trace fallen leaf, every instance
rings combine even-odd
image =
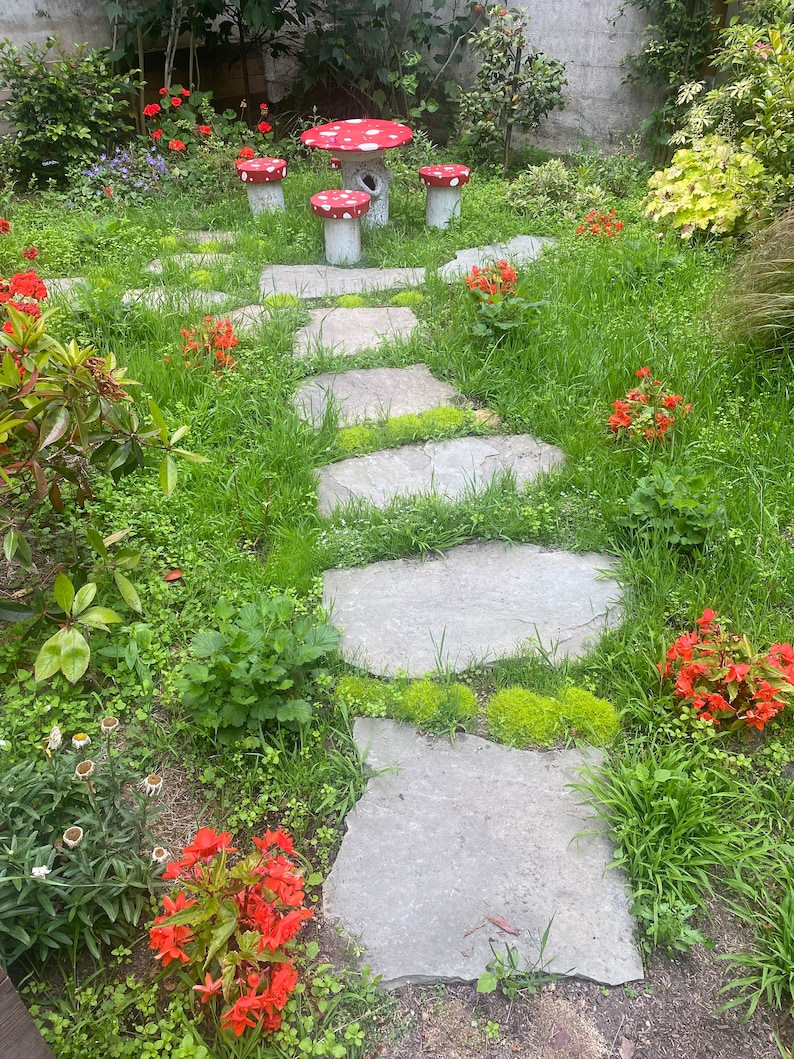
[[[172,582],[182,578],[183,576],[183,571],[180,569],[174,569],[165,574],[163,578],[164,582]]]
[[[488,916],[487,918],[489,922],[506,932],[516,936],[520,936],[520,930],[516,928],[501,916]]]
[[[551,1048],[554,1050],[561,1050],[568,1047],[572,1042],[570,1037],[564,1029],[560,1029],[554,1032],[550,1040]]]
[[[633,1059],[635,1052],[636,1044],[626,1037],[622,1037],[620,1042],[619,1051],[620,1059]]]

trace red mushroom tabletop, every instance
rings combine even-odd
[[[456,164],[448,164],[446,165],[435,165],[423,167],[419,169],[420,180],[426,187],[454,187],[468,183],[470,179],[470,170],[467,166]]]
[[[325,218],[338,219],[349,219],[361,217],[368,212],[370,204],[370,195],[366,193],[347,190],[330,190],[315,194],[310,200],[311,209],[316,214]]]
[[[287,163],[282,159],[265,157],[237,162],[236,166],[241,181],[252,183],[268,183],[282,180],[287,175]]]
[[[407,125],[385,120],[356,118],[318,126],[303,133],[300,138],[302,143],[309,147],[337,152],[367,152],[380,151],[404,145],[412,140],[413,132]]]

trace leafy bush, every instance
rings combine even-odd
[[[692,147],[676,151],[669,168],[653,175],[649,182],[650,196],[647,206],[647,216],[657,223],[666,224],[678,231],[681,238],[688,239],[699,232],[715,235],[738,235],[752,222],[757,220],[770,205],[770,184],[765,166],[755,155],[744,149],[736,148],[718,135],[710,135],[695,141]]]
[[[508,186],[507,199],[515,209],[530,211],[534,213],[553,212],[565,217],[574,218],[587,211],[600,205],[605,197],[602,186],[582,178],[559,159],[552,159],[539,166],[533,166],[518,175]]]
[[[0,105],[0,115],[14,126],[15,131],[6,143],[11,166],[22,181],[65,181],[69,164],[85,163],[111,147],[129,130],[129,93],[137,87],[127,76],[114,73],[104,52],[81,46],[67,52],[57,38],[51,38],[43,47],[29,42],[21,52],[10,40],[0,41],[0,87],[9,94]]]
[[[161,189],[168,177],[168,168],[164,159],[149,146],[134,144],[124,147],[116,147],[112,154],[103,153],[88,166],[83,163],[70,167],[68,175],[69,190],[68,196],[69,202],[86,203],[108,202],[140,205],[150,195]]]
[[[690,469],[675,471],[660,461],[654,461],[649,474],[639,479],[636,488],[627,501],[627,514],[621,516],[620,521],[632,534],[645,539],[662,539],[684,552],[691,552],[701,547],[724,521],[725,509],[708,478]]]
[[[562,89],[567,83],[564,64],[532,49],[526,36],[527,14],[515,8],[505,9],[494,6],[488,9],[488,24],[468,38],[480,64],[471,90],[461,93],[459,101],[458,131],[461,140],[491,161],[494,149],[502,155],[502,173],[506,176],[509,160],[513,131],[516,126],[524,132],[534,131],[546,115],[566,102]]]
[[[498,692],[489,699],[486,709],[489,731],[493,738],[510,746],[523,747],[530,745],[549,746],[568,733],[600,743],[607,743],[614,739],[619,729],[617,714],[611,703],[597,698],[585,690],[571,687],[564,688],[557,698],[543,696],[522,687],[511,687]]]
[[[155,803],[147,790],[157,793],[163,781],[152,775],[146,780],[110,745],[93,760],[83,758],[90,740],[82,733],[74,738],[75,748],[62,747],[60,730],[53,728],[46,753],[3,770],[0,780],[4,794],[0,811],[0,964],[7,966],[24,955],[42,962],[55,952],[85,944],[97,959],[100,945],[128,937],[153,896],[156,863],[143,853],[143,847],[154,845],[150,831]],[[112,729],[116,718],[107,718],[103,725]]]
[[[199,729],[224,741],[230,741],[247,731],[259,732],[275,724],[295,728],[310,721],[312,713],[311,699],[323,682],[324,675],[316,664],[337,648],[340,633],[332,626],[318,622],[312,614],[298,614],[295,601],[288,596],[263,596],[238,610],[230,603],[221,603],[216,609],[219,629],[199,631],[191,641],[192,660],[186,664],[176,684]]]
[[[740,257],[727,278],[716,318],[718,325],[734,336],[752,340],[764,348],[779,349],[791,343],[794,333],[794,211],[790,210],[779,217],[757,235],[750,250]]]

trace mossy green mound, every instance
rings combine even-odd
[[[345,676],[338,681],[335,694],[338,701],[343,701],[350,710],[358,715],[376,717],[393,717],[433,731],[450,732],[459,727],[477,712],[477,700],[470,688],[458,683],[447,685],[428,680],[415,681],[405,685],[397,683],[391,684],[372,678]]]
[[[348,294],[346,295],[342,295],[336,299],[336,306],[340,308],[360,308],[366,305],[365,299],[358,295]]]
[[[475,421],[471,410],[448,407],[440,407],[420,413],[395,417],[376,424],[352,426],[340,429],[337,435],[337,451],[339,460],[419,441],[443,439],[462,436],[467,433],[487,433],[487,429]]]
[[[413,308],[417,307],[423,304],[425,300],[425,296],[421,292],[413,290],[406,290],[398,293],[391,299],[391,304],[395,306]]]
[[[619,721],[614,706],[606,700],[599,699],[583,689],[567,687],[555,698],[544,696],[520,687],[513,687],[496,693],[488,702],[486,712],[490,735],[498,741],[514,747],[537,746],[550,746],[557,740],[570,735],[599,745],[611,742],[619,732]]]

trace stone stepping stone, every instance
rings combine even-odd
[[[182,269],[217,268],[232,263],[233,259],[229,253],[184,253],[174,255],[166,259],[175,267]],[[162,274],[164,267],[163,259],[157,257],[147,266],[147,270],[155,274]]]
[[[357,294],[370,290],[382,290],[405,286],[417,286],[424,283],[425,270],[421,268],[341,268],[333,266],[279,265],[267,265],[260,275],[260,289],[264,298],[279,293],[293,294],[303,299],[313,299],[345,294]]]
[[[201,307],[208,309],[215,309],[228,303],[229,295],[223,292],[211,290],[173,290],[156,288],[134,289],[126,292],[121,299],[123,305],[128,306],[137,305],[156,310],[167,308],[186,311]]]
[[[615,851],[605,830],[569,784],[579,781],[582,766],[598,767],[603,757],[598,750],[520,751],[460,733],[454,741],[419,733],[411,726],[383,719],[356,719],[353,736],[369,767],[380,772],[369,780],[365,794],[346,819],[347,831],[323,890],[324,917],[355,938],[364,950],[361,958],[388,989],[410,984],[474,982],[493,957],[489,941],[505,957],[505,942],[518,949],[520,969],[539,958],[539,939],[551,923],[544,959],[552,971],[579,976],[612,986],[643,978],[642,962],[632,940],[633,924],[623,874],[608,869]],[[505,921],[517,934],[499,928]]]
[[[254,331],[272,317],[272,308],[259,304],[253,304],[232,310],[228,315],[233,327],[237,332]]]
[[[85,277],[58,277],[56,278],[44,278],[44,282],[49,295],[54,298],[62,298],[70,296],[76,287],[86,283]]]
[[[536,259],[541,253],[544,246],[553,244],[557,241],[553,238],[519,235],[503,243],[490,244],[483,247],[464,249],[457,252],[454,259],[441,267],[438,274],[443,280],[453,280],[468,274],[473,266],[483,267],[497,260],[506,259],[515,265],[526,264]]]
[[[311,311],[309,324],[298,331],[295,340],[295,352],[299,355],[312,355],[321,348],[329,352],[350,355],[376,347],[385,341],[409,338],[418,324],[417,318],[408,307],[371,307],[316,309]]]
[[[340,424],[345,425],[423,412],[440,406],[460,406],[464,399],[451,385],[435,378],[423,363],[406,368],[386,368],[360,369],[339,373],[327,373],[315,376],[302,383],[296,392],[295,407],[302,418],[317,426],[322,420],[330,403],[338,409]]]
[[[489,437],[471,436],[437,442],[406,445],[340,461],[319,470],[318,504],[321,514],[327,514],[354,497],[366,500],[378,507],[384,507],[396,496],[434,493],[452,499],[459,497],[471,486],[484,487],[500,474],[511,471],[518,487],[561,464],[565,461],[563,451],[527,435],[505,436],[496,435]]]
[[[324,575],[324,606],[342,632],[341,651],[344,659],[377,675],[393,675],[399,670],[416,677],[442,667],[458,673],[471,666],[540,649],[554,659],[583,656],[601,633],[621,619],[620,593],[615,582],[603,574],[613,569],[613,560],[605,555],[546,549],[535,545],[473,542],[452,548],[440,557],[381,561],[364,568],[328,570]]]
[[[233,244],[237,237],[235,232],[224,230],[213,231],[209,230],[188,230],[183,233],[184,239],[197,244],[210,243]]]

